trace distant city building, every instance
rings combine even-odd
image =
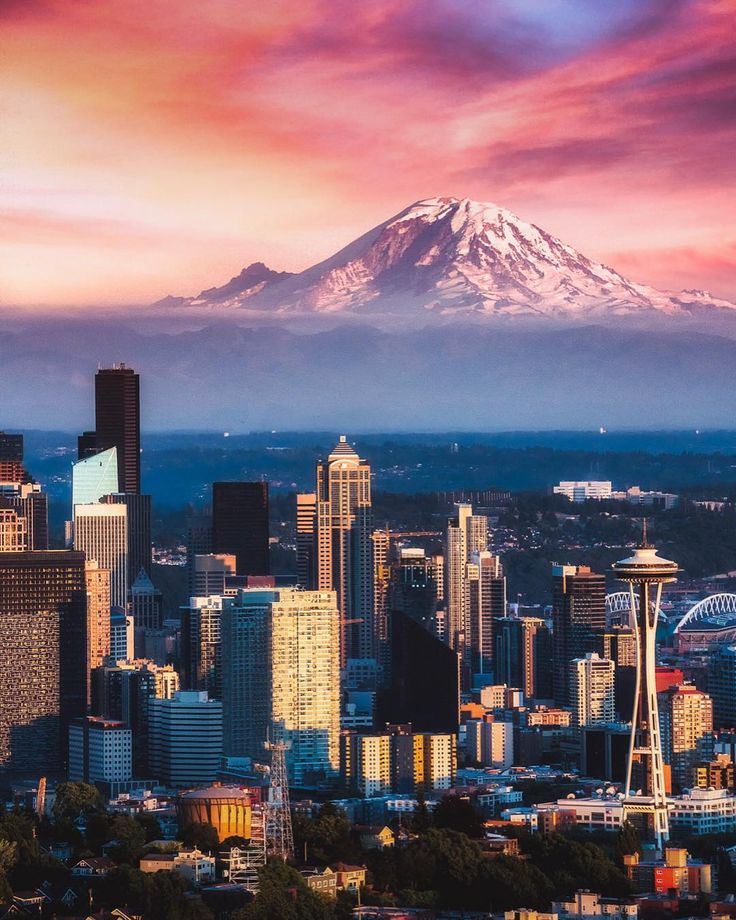
[[[730,834],[736,831],[736,795],[726,790],[718,790],[694,788],[682,795],[669,798],[669,823],[673,832],[683,835]]]
[[[120,607],[114,607],[110,614],[110,658],[114,662],[134,660],[135,652],[135,626],[133,616],[126,613],[125,609]]]
[[[611,481],[561,481],[558,485],[553,488],[553,493],[563,495],[574,502],[579,503],[592,499],[598,500],[605,499],[610,499],[612,495],[612,485]]]
[[[713,701],[715,727],[736,727],[736,645],[728,645],[719,648],[712,652],[709,658],[708,679],[708,689]]]
[[[583,726],[581,736],[581,771],[584,776],[598,779],[605,782],[625,783],[631,732],[629,724],[612,723]]]
[[[670,689],[659,695],[659,710],[664,762],[670,765],[673,781],[682,788],[691,786],[694,765],[708,752],[706,745],[712,750],[713,738],[713,703],[709,695],[690,685],[681,685]]]
[[[713,889],[713,866],[700,860],[693,859],[685,848],[666,847],[663,858],[643,858],[637,853],[623,856],[625,871],[637,893],[653,893],[662,895],[677,896],[684,894],[711,894]]]
[[[570,703],[573,715],[573,725],[578,728],[589,725],[612,723],[615,718],[614,679],[615,675],[615,662],[602,658],[596,653],[589,653],[583,658],[573,660],[570,667]]]
[[[160,629],[162,624],[162,599],[161,592],[154,585],[145,569],[141,568],[132,584],[130,591],[130,611],[136,629],[153,630]]]
[[[223,599],[221,621],[222,690],[225,718],[225,755],[264,759],[264,743],[275,725],[289,746],[286,761],[290,782],[297,784],[316,782],[337,775],[339,768],[340,698],[338,611],[334,592],[255,588],[241,590],[236,597]]]
[[[40,551],[49,549],[48,530],[48,497],[38,483],[23,481],[16,479],[4,480],[0,476],[0,508],[7,508],[15,510],[19,516],[25,519],[26,539],[26,548],[35,551]]]
[[[78,440],[78,455],[80,460],[116,447],[117,455],[118,482],[114,492],[140,493],[140,387],[138,374],[123,363],[112,367],[98,370],[95,379],[95,432],[85,432]]]
[[[220,553],[194,554],[192,584],[190,593],[192,597],[204,598],[215,595],[224,595],[228,576],[236,575],[236,558],[234,554]]]
[[[122,722],[91,716],[87,716],[72,721],[69,727],[69,760],[68,777],[70,781],[90,783],[116,783],[129,781],[132,777],[132,737],[130,728]]]
[[[596,650],[597,637],[606,628],[605,595],[605,576],[593,573],[589,567],[553,564],[552,569],[553,674],[553,694],[557,704],[566,705],[569,698],[568,683],[570,662]]]
[[[465,749],[467,758],[471,761],[485,767],[491,767],[499,769],[506,769],[514,765],[514,725],[510,722],[489,719],[469,720],[466,724],[466,742]]]
[[[716,753],[711,761],[702,761],[694,765],[690,784],[694,787],[705,789],[729,789],[733,790],[736,785],[736,766],[730,754]]]
[[[391,571],[389,559],[391,547],[391,538],[388,529],[375,530],[371,536],[372,544],[373,572],[373,591],[374,655],[378,662],[387,664],[390,656],[390,648],[388,638],[389,624],[388,609],[391,579]]]
[[[473,554],[488,551],[488,520],[486,516],[473,514],[472,504],[456,504],[456,515],[448,521],[445,540],[445,600],[447,612],[447,631],[446,640],[450,646],[460,654],[464,670],[469,674],[470,636],[470,596],[467,580],[468,573],[467,568]]]
[[[0,552],[0,743],[0,769],[35,774],[57,772],[63,763],[67,726],[70,720],[85,713],[87,698],[87,608],[84,554],[73,551],[45,551],[41,552]]]
[[[151,510],[151,496],[138,493],[114,493],[102,497],[101,502],[108,505],[125,505],[127,512],[127,579],[129,588],[142,570],[149,575],[152,570]]]
[[[529,617],[509,618],[495,620],[494,628],[496,633],[494,665],[494,675],[497,682],[521,688],[527,699],[552,699],[552,637],[545,621],[541,618]]]
[[[456,733],[459,725],[460,682],[459,655],[410,616],[399,610],[391,610],[390,617],[391,664],[389,685],[379,693],[378,721],[399,724],[411,723],[415,731],[424,732]]]
[[[26,519],[12,508],[2,507],[2,499],[0,499],[0,552],[23,552],[28,549],[27,528]]]
[[[118,474],[117,447],[113,447],[80,459],[72,464],[72,508],[78,504],[85,504],[98,503],[104,496],[118,491]]]
[[[269,517],[268,484],[264,482],[214,482],[212,493],[212,551],[216,554],[233,554],[236,558],[237,575],[269,575]]]
[[[186,538],[188,585],[188,591],[189,597],[198,593],[194,590],[195,567],[195,556],[200,555],[208,555],[212,553],[212,515],[210,509],[202,509],[188,515],[186,523]]]
[[[214,782],[219,768],[223,750],[222,722],[223,706],[220,701],[210,700],[205,691],[176,691],[172,699],[149,698],[148,705],[149,739],[149,772],[165,784],[176,786],[189,786]]]
[[[371,490],[371,469],[367,461],[361,459],[343,435],[325,460],[318,460],[316,468],[316,507],[315,564],[317,587],[323,591],[335,591],[340,615],[340,665],[344,668],[348,659],[376,659],[372,543]]]
[[[464,633],[464,656],[467,672],[466,680],[469,685],[492,673],[495,653],[495,633],[499,621],[506,616],[506,580],[500,558],[487,551],[478,551],[470,553],[466,569],[467,621]]]
[[[187,607],[182,608],[181,652],[182,680],[184,687],[188,689],[207,690],[211,697],[221,699],[221,625],[223,598],[219,595],[205,597],[192,597]]]
[[[296,545],[297,581],[300,587],[311,590],[317,587],[317,573],[316,569],[317,551],[316,544],[317,522],[317,498],[316,493],[298,493],[296,497],[297,508],[296,517]]]
[[[74,506],[74,549],[83,552],[88,560],[95,560],[101,568],[110,572],[110,596],[112,605],[122,608],[126,607],[128,599],[128,513],[126,505],[94,503]]]
[[[91,700],[90,676],[93,669],[102,665],[111,652],[111,615],[110,592],[110,573],[105,569],[100,568],[95,561],[85,561],[85,583],[87,598],[87,664],[86,673],[88,689],[87,702]]]

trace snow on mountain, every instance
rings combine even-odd
[[[279,314],[383,315],[484,316],[533,316],[566,319],[620,316],[652,312],[674,316],[689,315],[704,309],[736,310],[736,304],[714,298],[705,291],[664,292],[629,280],[612,269],[590,259],[533,224],[526,223],[501,206],[465,199],[439,197],[419,201],[365,234],[328,259],[298,274],[274,272],[261,263],[254,263],[222,287],[205,290],[194,299],[166,298],[171,306],[243,308]]]

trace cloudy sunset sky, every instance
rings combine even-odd
[[[419,198],[450,195],[497,202],[637,280],[667,288],[699,287],[736,301],[736,0],[261,0],[0,0],[1,140],[0,303],[30,307],[148,303],[169,293],[189,294],[225,280],[256,259],[282,271],[304,269]]]

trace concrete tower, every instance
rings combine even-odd
[[[630,585],[630,609],[637,614],[631,618],[634,624],[637,655],[634,703],[625,792],[624,815],[643,815],[649,820],[659,850],[669,836],[669,830],[664,768],[656,686],[656,633],[663,584],[675,581],[679,569],[676,563],[659,557],[655,548],[647,543],[645,526],[641,543],[630,557],[612,565],[614,576]],[[640,794],[632,795],[632,777],[636,778],[635,784]]]

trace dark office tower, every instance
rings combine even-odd
[[[186,541],[187,553],[188,589],[189,597],[196,594],[195,586],[196,576],[195,556],[212,555],[212,515],[210,509],[203,508],[189,514],[186,521],[187,533]]]
[[[152,562],[151,525],[151,496],[133,493],[115,493],[102,497],[101,504],[108,504],[125,505],[127,509],[128,559],[128,585],[132,586],[142,569],[150,575]]]
[[[32,482],[9,482],[0,480],[0,506],[13,509],[26,520],[27,549],[34,550],[48,550],[48,497],[39,484]]]
[[[302,588],[311,590],[315,588],[317,583],[316,560],[317,501],[315,493],[299,493],[296,497],[297,506],[296,519],[296,547],[297,575],[298,583]]]
[[[108,369],[99,369],[95,378],[95,408],[96,420],[95,441],[97,450],[106,450],[112,447],[117,447],[119,492],[140,493],[140,413],[139,376],[133,369],[121,364]]]
[[[0,770],[38,773],[58,773],[64,762],[66,728],[70,720],[85,714],[87,697],[87,602],[84,554],[76,551],[0,552]]]
[[[553,564],[552,569],[553,586],[552,595],[553,648],[553,695],[558,704],[565,705],[569,699],[569,675],[570,661],[585,657],[586,653],[596,650],[597,638],[606,626],[605,603],[605,576],[593,573],[588,566],[561,565]]]
[[[190,605],[181,608],[180,672],[182,688],[189,690],[207,690],[210,698],[221,699],[221,638],[222,598],[219,596],[190,598]]]
[[[78,436],[77,443],[77,452],[78,460],[86,459],[104,450],[98,447],[96,432],[92,431],[88,431]]]
[[[236,570],[238,575],[269,575],[269,517],[268,484],[264,482],[214,482],[213,487],[212,541],[212,552],[234,554],[236,558]]]
[[[440,596],[443,571],[443,560],[441,556],[428,556],[422,548],[401,548],[398,552],[398,558],[392,563],[389,586],[388,607],[405,613],[431,631],[435,632],[435,617]]]
[[[390,614],[391,650],[391,686],[379,695],[379,722],[411,724],[416,732],[457,733],[459,722],[460,679],[459,654],[433,635],[419,623],[401,611],[392,610]]]
[[[0,430],[0,482],[20,482],[25,481],[26,477],[23,465],[23,434],[9,434]]]
[[[496,649],[494,679],[497,684],[505,683],[509,686],[524,689],[525,698],[543,700],[552,698],[552,673],[551,664],[552,644],[550,631],[543,619],[530,617],[498,619],[494,625],[496,636]]]

